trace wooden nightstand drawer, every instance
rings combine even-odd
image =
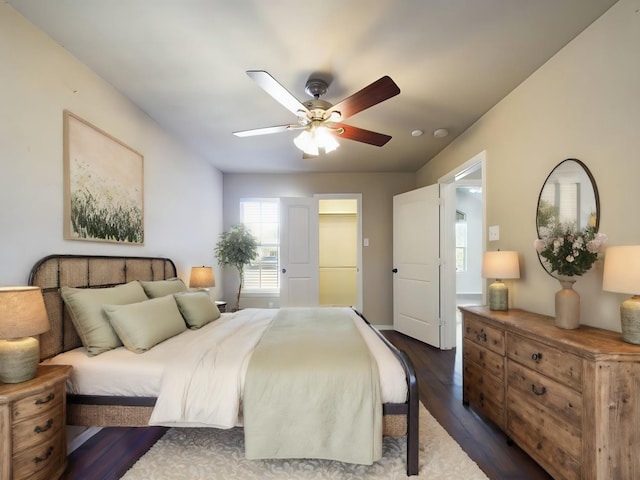
[[[57,384],[45,389],[42,391],[19,400],[13,403],[12,413],[14,423],[19,422],[31,416],[52,411],[57,410],[62,402],[65,394],[64,384]]]
[[[63,365],[39,365],[35,378],[21,383],[11,384],[0,384],[0,480],[54,480],[62,477],[66,464],[66,403],[65,384],[73,367]]]
[[[477,317],[472,315],[465,314],[464,321],[464,337],[478,344],[483,346],[500,355],[504,355],[505,349],[504,332],[501,330],[488,325]]]
[[[16,455],[21,451],[27,448],[49,440],[57,434],[64,426],[62,423],[63,418],[59,413],[54,409],[17,423],[13,426],[13,454]]]
[[[55,474],[65,465],[66,459],[65,452],[66,450],[63,443],[64,439],[62,434],[62,430],[58,430],[56,434],[46,442],[33,446],[14,456],[13,461],[13,479],[41,480],[56,478]]]
[[[525,338],[519,335],[509,333],[507,336],[507,356],[512,359],[523,365],[558,381],[578,391],[582,391],[582,360],[578,357],[564,352],[534,340]]]

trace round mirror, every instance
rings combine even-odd
[[[582,230],[587,227],[592,227],[597,233],[599,225],[600,215],[598,190],[592,174],[584,163],[576,159],[566,159],[558,164],[551,172],[543,185],[538,199],[536,219],[537,232],[538,238],[542,238],[545,234],[559,225],[570,226],[576,231]],[[541,263],[547,272],[551,273],[545,264],[541,258]]]

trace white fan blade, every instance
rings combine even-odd
[[[297,116],[301,116],[301,112],[306,115],[308,111],[307,107],[298,100],[267,72],[262,70],[250,70],[246,72],[248,76],[258,83],[258,85],[282,105]]]

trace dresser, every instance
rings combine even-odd
[[[576,330],[565,330],[555,327],[554,318],[520,310],[494,311],[484,307],[460,307],[463,317],[463,402],[492,421],[556,479],[631,480],[640,478],[640,347],[622,341],[620,333],[584,326]]]
[[[71,366],[39,366],[35,379],[16,384],[0,384],[0,480],[52,480],[60,478],[66,466],[66,404],[65,383],[71,371]]]

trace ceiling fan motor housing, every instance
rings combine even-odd
[[[307,82],[305,86],[305,91],[310,95],[317,99],[326,93],[328,89],[328,83],[324,80],[316,78],[310,78]]]

